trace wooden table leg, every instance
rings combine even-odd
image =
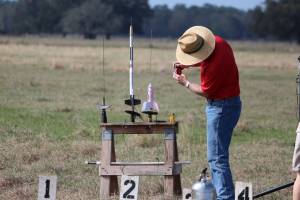
[[[116,194],[120,193],[119,192],[118,187],[118,181],[117,176],[111,176],[110,189],[110,193],[111,195]],[[116,160],[115,148],[114,141],[114,135],[112,135],[112,141],[111,156],[112,154],[111,158],[111,162],[115,162]]]
[[[110,199],[110,195],[113,195],[118,193],[118,185],[117,176],[105,176],[101,175],[101,171],[104,170],[108,169],[110,166],[112,161],[116,161],[116,158],[114,144],[114,137],[112,131],[104,129],[103,128],[102,135],[102,151],[101,156],[100,175],[100,199],[102,200]]]
[[[182,194],[181,180],[180,175],[175,175],[174,178],[174,193],[177,195],[181,196]],[[179,161],[178,152],[177,143],[176,136],[174,142],[175,152],[174,161]]]
[[[174,129],[166,129],[165,132],[165,163],[166,167],[169,166],[174,166],[174,162],[179,160],[178,159],[177,145],[176,138],[176,133]],[[182,195],[180,175],[167,175],[169,176],[164,176],[164,193],[165,199],[171,199],[175,197],[176,196],[180,196]]]

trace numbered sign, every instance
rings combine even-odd
[[[184,188],[183,190],[183,194],[182,199],[185,200],[192,200],[192,190],[190,189]]]
[[[235,191],[235,200],[253,200],[253,196],[252,183],[238,182],[236,182]]]
[[[137,176],[129,176],[123,175],[121,178],[121,187],[120,200],[137,200],[138,198],[138,193],[139,177]]]
[[[56,199],[57,181],[57,177],[55,176],[39,176],[39,183],[38,196],[38,200],[54,200]]]

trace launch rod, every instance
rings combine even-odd
[[[105,86],[105,76],[104,63],[105,65],[104,60],[104,37],[103,35],[102,42],[102,67],[103,83],[103,90],[104,95],[103,97],[102,102],[103,108],[106,104],[105,103],[106,84]],[[104,107],[102,110],[102,123],[107,123],[107,119],[106,110]]]
[[[105,75],[105,66],[103,65],[105,65],[104,61],[105,63],[104,58],[104,50],[105,52],[104,47],[104,35],[102,38],[102,74],[103,78],[102,76],[103,80],[103,87],[104,99],[105,97],[106,90]]]
[[[103,123],[107,123],[107,118],[106,109],[110,107],[111,106],[106,105],[105,98],[106,89],[105,80],[105,68],[104,63],[105,65],[104,60],[104,36],[102,39],[102,78],[103,82],[102,85],[103,93],[102,104],[100,105],[98,105],[98,109],[102,110],[101,111],[101,122]]]
[[[151,74],[152,66],[152,49],[153,41],[152,43],[153,38],[152,33],[152,28],[150,31],[150,58],[149,62],[150,66],[150,72]]]
[[[134,54],[133,49],[133,30],[132,25],[131,23],[129,32],[130,38],[129,36],[130,56],[130,61],[129,78],[129,83],[130,95],[132,110],[133,113],[134,111],[134,96],[133,83],[134,85],[133,80],[134,82],[133,77],[133,70],[134,66],[133,61],[134,58],[133,57]],[[134,115],[131,115],[131,121],[133,122],[135,121],[134,117],[135,119]]]

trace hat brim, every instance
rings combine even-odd
[[[193,33],[197,34],[203,38],[204,42],[203,46],[198,51],[191,54],[186,54],[188,53],[183,52],[178,43],[178,46],[177,44],[176,55],[177,61],[184,65],[193,65],[203,61],[210,56],[213,51],[214,51],[215,45],[215,37],[213,33],[207,28],[202,26],[193,26],[184,32],[184,34],[189,33]]]

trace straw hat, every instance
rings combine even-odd
[[[207,28],[202,26],[193,26],[184,32],[182,36],[178,39],[178,41],[176,53],[176,57],[179,62],[184,65],[193,65],[197,63],[201,62],[208,58],[213,51],[215,47],[215,37],[213,33]]]

